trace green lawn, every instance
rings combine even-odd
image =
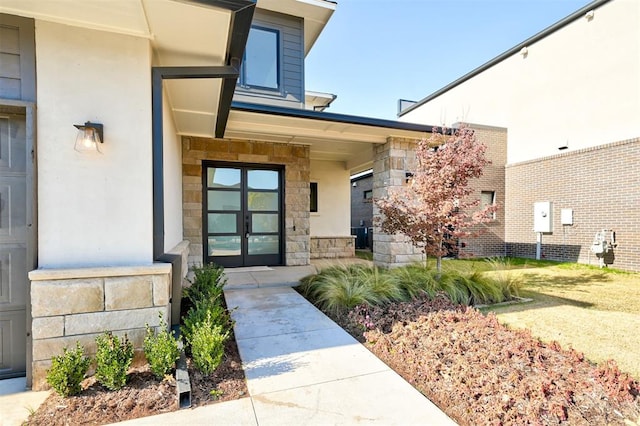
[[[520,295],[534,300],[528,303],[483,309],[495,312],[500,321],[512,327],[530,329],[533,335],[544,341],[556,340],[564,347],[571,347],[585,354],[587,358],[595,362],[613,358],[622,370],[640,380],[640,274],[628,273],[576,264],[514,260],[511,272],[518,275],[523,283]],[[443,268],[476,268],[482,270],[490,270],[488,263],[480,261],[453,260],[443,262]]]

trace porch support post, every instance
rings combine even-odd
[[[373,186],[373,196],[374,200],[388,196],[392,188],[401,187],[406,185],[407,173],[414,169],[415,161],[415,141],[411,139],[394,138],[390,137],[385,144],[374,146]],[[373,210],[374,222],[373,245],[373,260],[376,265],[386,267],[396,267],[424,261],[424,255],[418,250],[403,236],[399,234],[391,235],[382,232],[375,219],[381,214],[374,202]]]

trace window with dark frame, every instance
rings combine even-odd
[[[495,191],[481,191],[480,204],[481,209],[483,209],[489,206],[495,205],[496,201],[496,195]],[[491,219],[496,219],[496,214],[495,212],[490,215]]]
[[[318,186],[317,182],[311,182],[310,185],[310,212],[318,212]]]
[[[372,190],[365,190],[363,196],[365,201],[373,199],[372,198]]]
[[[280,32],[275,29],[260,27],[251,27],[245,50],[245,57],[242,66],[242,72],[240,78],[240,84],[244,86],[273,90],[278,90],[280,86]]]

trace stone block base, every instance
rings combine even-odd
[[[355,256],[355,236],[342,236],[320,237],[316,237],[312,236],[310,245],[311,247],[310,255],[312,259],[327,258],[347,258]]]
[[[62,354],[63,348],[73,348],[78,341],[85,349],[85,354],[94,355],[96,351],[95,337],[106,331],[111,331],[120,336],[127,334],[135,349],[134,365],[144,364],[145,360],[142,350],[146,324],[155,328],[160,324],[159,314],[170,324],[171,278],[171,264],[155,264],[141,267],[113,267],[55,270],[36,270],[30,272],[32,309],[32,360],[33,374],[32,389],[37,390],[47,389],[46,373],[51,364],[52,357]]]

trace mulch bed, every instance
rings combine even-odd
[[[392,305],[382,308],[358,307],[348,315],[333,316],[336,321],[367,346],[370,350],[461,425],[510,425],[514,424],[551,425],[631,425],[640,424],[640,383],[618,369],[613,361],[597,366],[585,360],[584,356],[574,350],[563,349],[556,343],[542,343],[525,330],[512,330],[500,324],[493,314],[484,315],[475,309],[452,305],[447,299],[441,297],[431,301],[426,299]]]
[[[76,425],[101,425],[178,410],[178,404],[174,377],[159,382],[146,367],[141,369],[130,370],[127,386],[117,391],[108,391],[96,382],[92,376],[83,382],[83,391],[79,396],[64,398],[53,392],[28,420],[28,425],[67,426]],[[206,376],[189,368],[192,396],[192,407],[241,398],[248,395],[244,373],[235,340],[232,336],[226,343],[224,362],[210,375]],[[213,396],[211,390],[217,391]]]

